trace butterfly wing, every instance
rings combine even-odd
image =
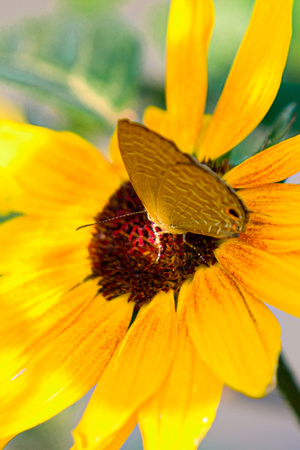
[[[181,152],[177,148],[173,143],[163,138],[140,124],[133,123],[126,119],[118,121],[118,138],[120,151],[131,182],[138,196],[142,202],[153,221],[158,224],[161,223],[157,214],[158,202],[158,191],[163,178],[170,165],[186,161],[186,156]]]
[[[248,210],[235,191],[222,180],[210,169],[206,165],[200,164],[179,150],[174,143],[162,137],[143,126],[124,119],[118,122],[118,135],[120,151],[131,182],[136,192],[146,209],[150,218],[164,231],[175,234],[183,234],[189,232],[217,237],[232,237],[238,231],[244,231],[248,218]]]
[[[178,233],[183,234],[189,232],[211,236],[218,238],[231,237],[235,235],[237,231],[243,231],[248,219],[248,212],[246,207],[235,191],[222,180],[211,170],[205,165],[189,162],[185,163],[178,163],[170,167],[165,173],[164,177],[161,182],[158,193],[158,215],[163,223],[176,234]]]

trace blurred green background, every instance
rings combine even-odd
[[[8,99],[21,110],[25,121],[59,130],[68,129],[80,134],[98,146],[102,151],[106,151],[109,138],[119,117],[127,117],[141,119],[144,108],[150,104],[164,107],[165,40],[169,6],[169,0],[43,0],[25,0],[17,2],[1,0],[0,38],[0,117],[4,117],[9,110],[4,99]],[[276,392],[265,399],[255,401],[226,390],[216,421],[202,446],[203,450],[265,449],[280,450],[287,448],[294,450],[299,448],[300,437],[296,421]],[[209,56],[209,87],[206,111],[212,112],[248,23],[254,0],[215,0],[216,20]],[[292,102],[300,103],[300,0],[295,0],[293,38],[282,84],[277,97],[261,126],[250,135],[232,154],[232,162],[237,163],[260,147],[269,133],[273,122],[283,108]],[[67,450],[73,445],[70,430],[75,426],[87,402],[87,396],[51,420],[14,438],[7,446],[6,450]],[[283,327],[283,346],[294,370],[300,375],[299,351],[297,345],[299,341],[299,321],[273,309]],[[124,446],[124,450],[137,450],[142,448],[140,435],[136,430]],[[300,115],[289,132],[291,136],[300,131]],[[296,175],[292,182],[299,182]]]

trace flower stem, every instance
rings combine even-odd
[[[289,366],[285,358],[281,352],[281,354],[279,359],[279,363],[277,375],[278,387],[281,393],[288,403],[294,412],[299,422],[300,422],[300,387],[293,374],[292,370]]]

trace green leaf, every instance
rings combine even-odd
[[[239,164],[250,157],[263,150],[280,142],[284,136],[285,136],[296,119],[296,111],[297,105],[293,102],[288,105],[279,113],[271,126],[263,122],[248,136],[230,152],[225,155],[222,155],[222,159],[229,157],[231,166],[234,166]]]
[[[92,10],[84,14],[67,8],[58,14],[21,23],[19,27],[0,33],[0,79],[15,85],[32,98],[57,109],[63,118],[70,122],[71,129],[78,125],[78,117],[85,116],[87,123],[95,125],[105,122],[113,127],[123,108],[135,100],[139,84],[140,46],[137,38],[125,24],[115,10],[111,7],[103,10],[99,16]]]
[[[59,0],[71,9],[83,13],[88,13],[92,12],[97,14],[108,8],[112,6],[112,4],[120,3],[123,0],[100,0],[102,1],[96,0]]]
[[[265,143],[263,145],[262,150],[266,148],[274,145],[281,141],[295,121],[296,119],[296,113],[297,105],[293,102],[286,106],[278,116],[271,128],[270,132],[266,139]]]
[[[23,215],[22,213],[16,212],[12,212],[6,215],[1,215],[0,213],[0,224],[5,222],[7,221]]]

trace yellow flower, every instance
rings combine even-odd
[[[90,228],[74,232],[78,226],[90,222],[91,217],[105,218],[138,207],[138,202],[128,182],[122,185],[122,179],[127,179],[118,151],[115,135],[112,141],[113,166],[103,159],[93,146],[71,133],[60,133],[27,125],[2,122],[0,133],[1,151],[1,212],[19,211],[24,214],[1,225],[0,244],[2,255],[0,264],[1,282],[1,406],[0,437],[2,446],[14,435],[49,418],[77,400],[97,383],[96,388],[82,420],[74,433],[76,449],[118,449],[138,421],[146,449],[195,449],[205,435],[214,419],[223,384],[254,397],[262,396],[272,387],[280,346],[280,326],[263,301],[299,317],[300,186],[276,183],[300,170],[300,136],[289,139],[254,156],[224,175],[225,181],[236,189],[252,213],[245,233],[234,239],[208,241],[206,263],[199,259],[190,272],[179,273],[181,257],[194,259],[179,238],[167,234],[161,261],[156,262],[157,246],[152,242],[151,225],[143,215],[97,225],[97,232]],[[257,0],[251,21],[212,118],[203,114],[207,87],[206,64],[207,50],[213,22],[213,3],[209,0],[172,0],[167,43],[167,112],[151,107],[146,110],[145,122],[148,127],[175,141],[183,151],[196,153],[200,160],[214,159],[228,151],[253,130],[267,112],[278,90],[290,40],[292,0],[269,2]],[[176,271],[159,273],[162,265],[179,259]],[[197,236],[192,243],[206,248],[208,238]]]

